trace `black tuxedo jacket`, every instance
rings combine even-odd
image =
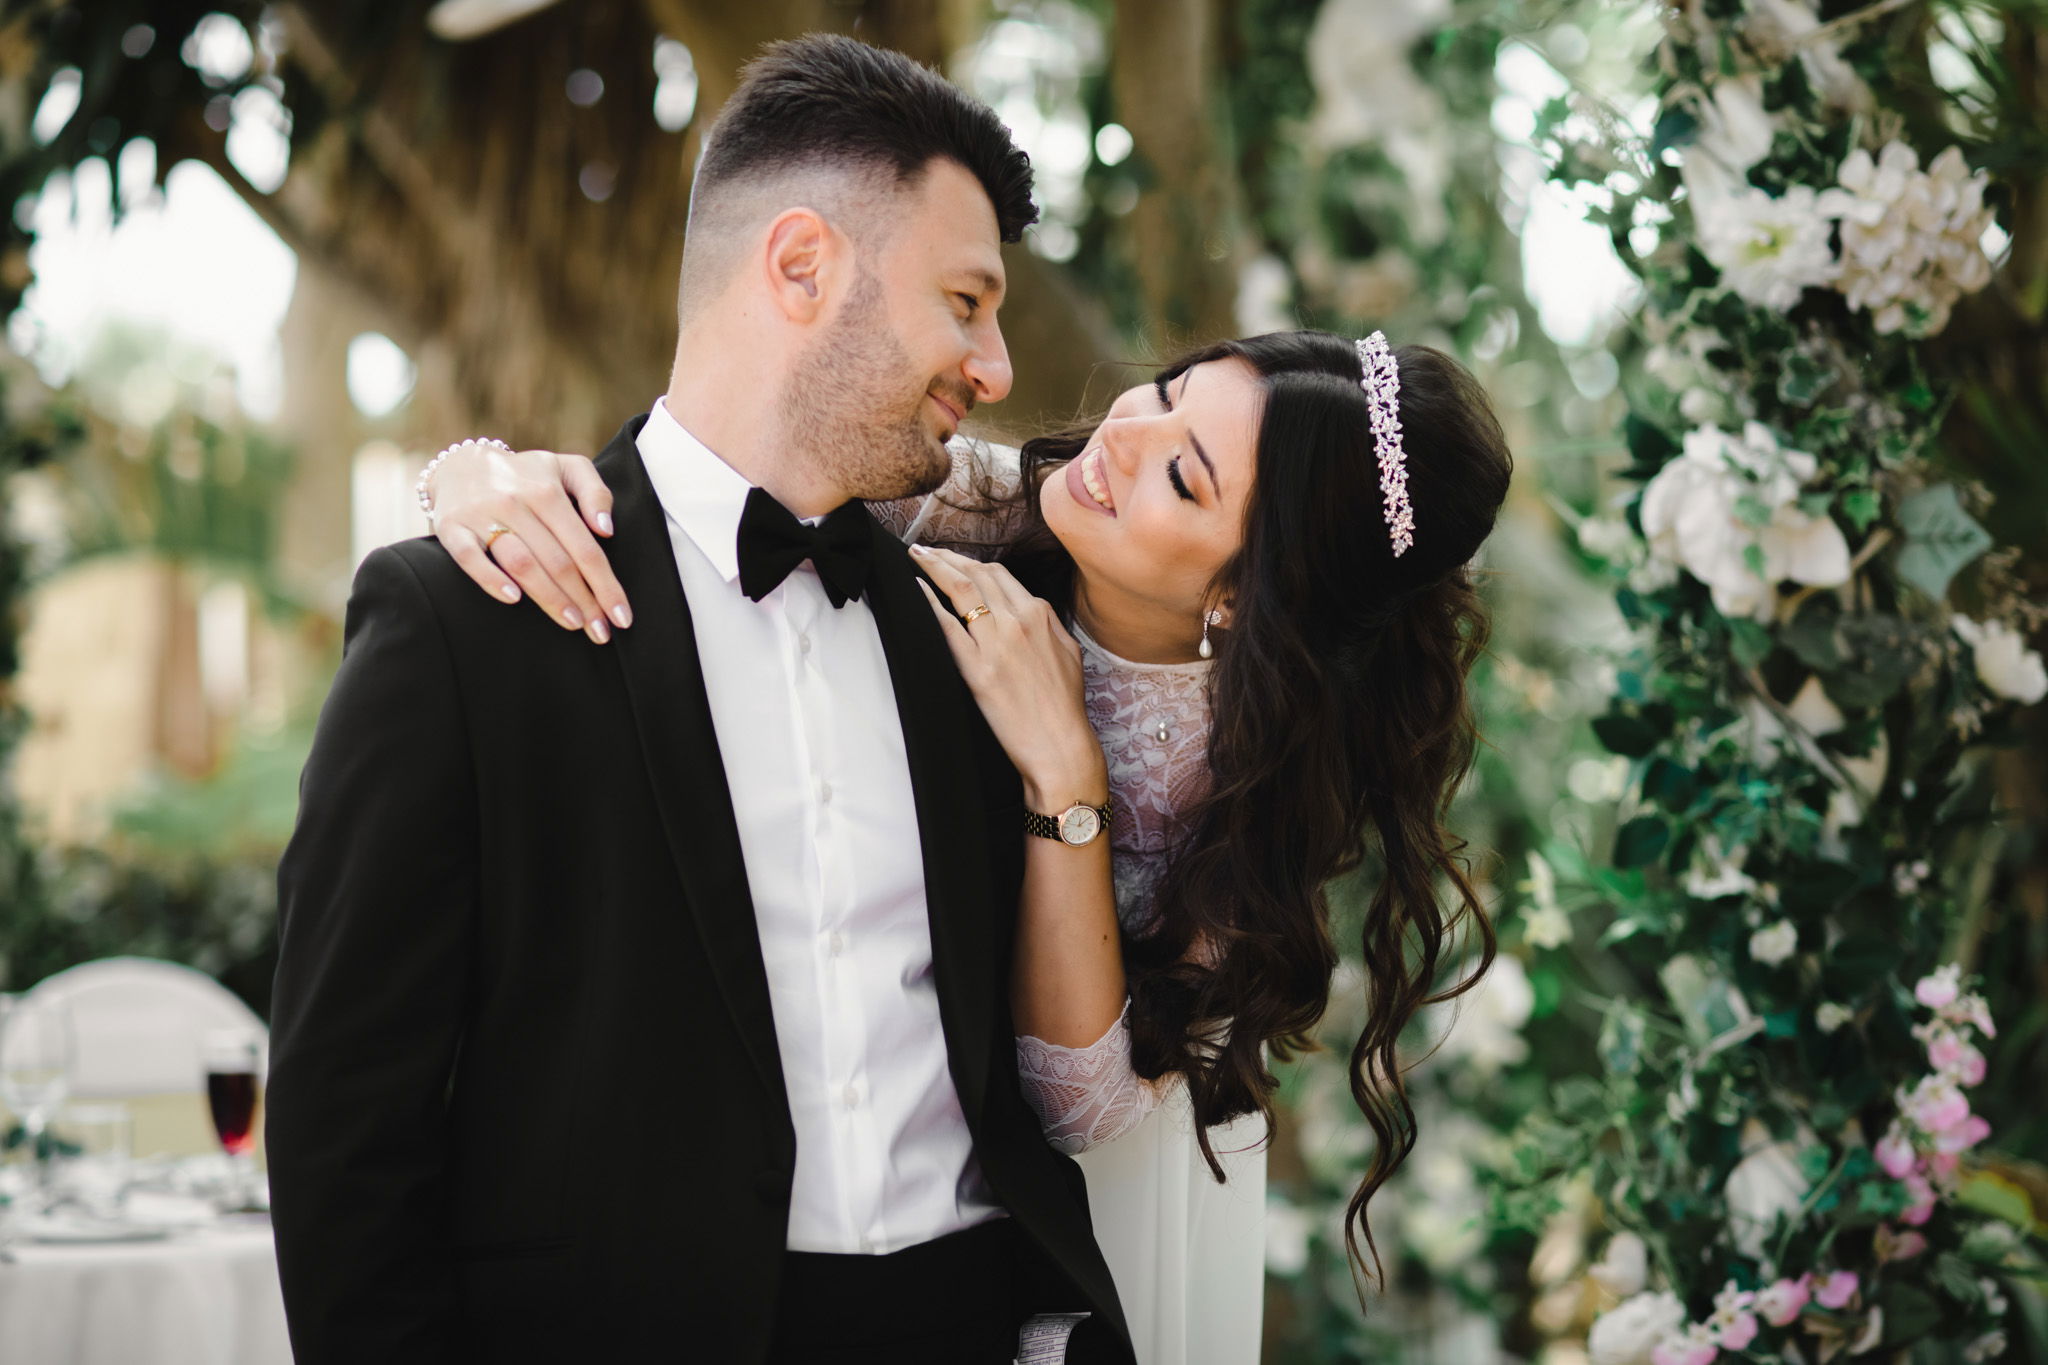
[[[637,617],[607,648],[481,594],[432,540],[406,541],[365,560],[348,609],[344,655],[302,779],[299,821],[280,868],[281,948],[275,991],[267,1131],[278,1255],[299,1365],[409,1365],[413,1362],[756,1361],[765,1356],[776,1306],[795,1149],[753,909],[725,775],[746,747],[718,744],[664,516],[633,442],[643,418],[629,422],[597,462],[615,495],[616,538],[605,546]],[[877,525],[869,598],[889,663],[916,796],[901,829],[923,847],[937,990],[951,1070],[987,1181],[1026,1235],[1025,1301],[1043,1309],[1092,1311],[1074,1354],[1128,1362],[1128,1338],[1107,1269],[1092,1237],[1079,1168],[1048,1148],[1018,1086],[1006,985],[1021,865],[1019,786],[956,672],[902,547]]]

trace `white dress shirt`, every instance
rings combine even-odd
[[[763,955],[797,1149],[786,1246],[808,1252],[887,1253],[1000,1216],[982,1177],[951,1075],[935,989],[921,850],[905,747],[888,664],[866,599],[833,609],[809,560],[756,604],[738,586],[737,529],[750,483],[682,427],[658,399],[636,441],[664,513],[692,619],[710,707],[729,784]]]

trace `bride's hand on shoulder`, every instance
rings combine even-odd
[[[565,629],[581,630],[597,643],[608,642],[612,623],[623,629],[631,624],[630,606],[596,537],[613,535],[611,493],[588,457],[540,450],[513,452],[466,441],[447,452],[429,478],[434,534],[472,581],[501,601],[518,602],[522,592]]]
[[[977,561],[944,549],[912,546],[912,553],[953,607],[949,612],[929,585],[920,581],[960,670],[995,735],[1024,780],[1026,800],[1042,811],[1048,802],[1063,806],[1099,789],[1106,795],[1106,763],[1085,711],[1081,650],[1050,604],[1032,595],[1001,565]]]

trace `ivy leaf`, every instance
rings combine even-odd
[[[1654,124],[1651,150],[1653,159],[1661,159],[1663,152],[1669,149],[1691,145],[1696,139],[1699,129],[1699,120],[1693,112],[1683,106],[1673,105],[1663,111]]]
[[[1843,512],[1858,533],[1865,531],[1879,516],[1881,509],[1881,500],[1876,490],[1865,488],[1848,490],[1840,499]]]
[[[1737,664],[1744,668],[1752,668],[1759,664],[1770,651],[1773,641],[1770,631],[1760,623],[1745,619],[1729,621],[1731,651]]]
[[[1645,757],[1669,733],[1675,721],[1675,711],[1667,704],[1653,703],[1636,708],[1618,707],[1591,722],[1595,735],[1609,751],[1629,757]]]
[[[1645,1035],[1645,1026],[1641,1015],[1631,1007],[1622,1006],[1612,1010],[1606,1016],[1598,1039],[1598,1050],[1602,1063],[1610,1074],[1625,1075],[1634,1071],[1640,1059]]]
[[[1926,1335],[1941,1321],[1941,1310],[1933,1297],[1922,1290],[1901,1281],[1894,1280],[1886,1284],[1881,1297],[1883,1312],[1883,1346],[1900,1346],[1908,1344]]]
[[[1617,832],[1613,861],[1622,868],[1643,867],[1655,862],[1670,841],[1671,829],[1659,816],[1643,815],[1626,822]]]
[[[1936,601],[1942,600],[1954,575],[1992,546],[1991,536],[1960,506],[1955,485],[1945,483],[1922,491],[1901,503],[1898,522],[1907,539],[1898,556],[1898,570],[1904,578]]]
[[[1779,630],[1778,639],[1798,660],[1814,670],[1825,672],[1839,667],[1843,660],[1838,636],[1839,606],[1829,597],[1817,596],[1809,599],[1793,622]]]

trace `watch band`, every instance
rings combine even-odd
[[[1070,813],[1082,810],[1091,811],[1097,816],[1097,833],[1081,843],[1090,842],[1108,829],[1114,803],[1113,796],[1098,807],[1079,801],[1056,816],[1025,810],[1025,829],[1028,834],[1065,843],[1069,842],[1062,833],[1062,825]]]

